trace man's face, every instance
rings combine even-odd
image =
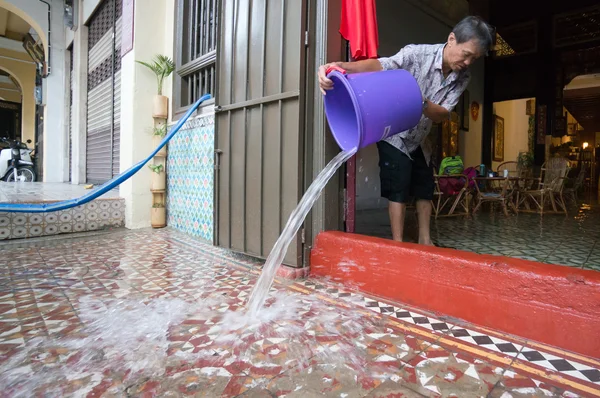
[[[454,33],[451,33],[448,40],[446,55],[446,62],[453,71],[461,71],[467,69],[476,60],[482,56],[483,54],[478,42],[474,39],[463,43],[457,43]]]

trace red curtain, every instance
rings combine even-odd
[[[378,38],[378,31],[375,0],[343,0],[341,18],[340,33],[344,38],[350,42],[351,55],[353,60],[357,60],[371,58],[377,58],[377,52],[379,43]]]

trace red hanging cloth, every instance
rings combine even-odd
[[[377,58],[377,51],[379,46],[377,21],[375,0],[343,0],[340,27],[340,33],[344,38],[350,42],[351,55],[353,60],[357,60],[371,58]]]

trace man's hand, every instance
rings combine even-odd
[[[326,91],[333,89],[333,81],[327,78],[327,70],[332,66],[336,66],[342,68],[342,62],[334,62],[332,63],[326,64],[319,67],[318,73],[319,85],[321,91],[323,95],[326,95]]]
[[[381,63],[376,58],[352,62],[334,62],[320,66],[318,71],[319,85],[321,92],[325,95],[327,91],[333,89],[333,82],[326,76],[327,69],[332,66],[336,66],[344,70],[349,74],[353,73],[374,72],[383,70]]]

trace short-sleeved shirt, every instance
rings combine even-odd
[[[423,97],[434,103],[443,107],[450,111],[455,107],[468,84],[470,79],[470,74],[467,69],[459,72],[453,71],[445,78],[443,72],[443,52],[445,44],[435,45],[408,45],[403,48],[394,56],[379,59],[384,70],[403,69],[411,73],[416,79],[422,92]],[[414,128],[389,137],[385,140],[408,156],[420,147],[428,164],[430,163],[432,151],[430,143],[426,139],[431,129],[432,121],[423,115],[418,125]]]

